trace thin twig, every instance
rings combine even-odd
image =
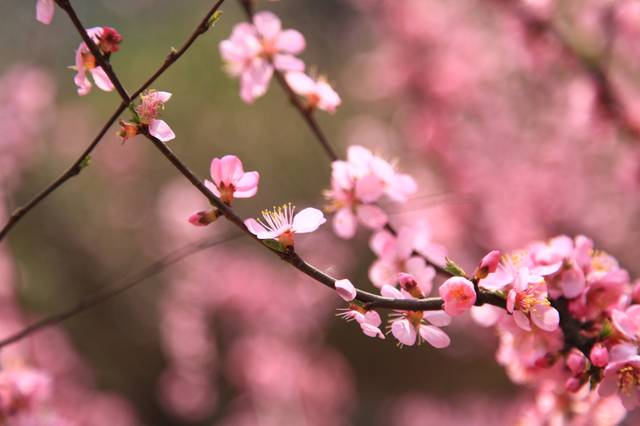
[[[211,17],[218,11],[225,0],[217,0],[198,24],[196,28],[181,48],[169,54],[159,68],[129,97],[124,90],[120,95],[123,101],[107,121],[94,139],[68,169],[52,182],[30,201],[26,204],[14,210],[4,226],[0,230],[0,242],[15,225],[29,212],[59,187],[71,178],[78,175],[86,164],[88,157],[101,140],[108,130],[129,105],[133,101],[145,90],[149,87],[174,63],[188,50],[197,38],[208,30]],[[110,74],[108,74],[115,86],[119,80],[109,65],[108,69]],[[76,26],[80,34],[86,36],[84,28],[74,12],[73,13],[80,27]],[[73,9],[70,4],[65,11]],[[97,55],[96,59],[100,61],[102,56]],[[87,45],[91,48],[92,42]]]
[[[332,162],[341,159],[332,147],[328,139],[315,119],[313,115],[313,110],[307,108],[289,85],[281,72],[274,69],[274,75],[277,81],[288,97],[291,103],[300,114],[318,141],[322,146]],[[452,276],[452,274],[439,264],[418,251],[413,251],[413,255],[421,257],[440,274],[446,276]],[[254,13],[251,0],[239,0],[240,3],[248,19],[252,20]],[[393,235],[397,235],[397,231],[388,221],[384,228]]]
[[[216,238],[189,244],[173,251],[135,273],[131,278],[109,285],[72,307],[41,319],[0,341],[0,348],[16,342],[46,327],[60,323],[93,307],[107,301],[120,294],[136,286],[149,278],[162,272],[171,266],[187,257],[222,243],[238,238],[240,234]]]

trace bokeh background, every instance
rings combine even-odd
[[[420,182],[419,193],[404,206],[389,205],[395,224],[427,223],[436,242],[447,245],[449,255],[469,270],[488,249],[510,250],[560,234],[587,234],[637,276],[639,159],[638,46],[640,3],[635,1],[474,1],[284,0],[257,4],[280,15],[285,28],[296,28],[305,35],[308,47],[301,57],[330,80],[344,101],[335,116],[318,115],[322,126],[340,154],[351,144],[362,144],[391,159]],[[449,328],[454,343],[444,351],[426,346],[398,349],[391,340],[372,340],[334,316],[340,305],[333,294],[254,247],[253,243],[240,238],[219,243],[174,265],[122,295],[2,352],[53,372],[56,404],[64,415],[84,424],[204,425],[209,424],[313,425],[513,424],[528,390],[514,386],[494,360],[496,337],[463,317]],[[64,309],[111,283],[120,282],[161,257],[195,241],[217,241],[234,235],[234,229],[223,221],[202,229],[187,224],[189,214],[207,204],[142,137],[121,144],[113,127],[95,151],[90,166],[47,199],[17,225],[0,248],[4,337],[24,323]],[[237,154],[248,169],[262,173],[258,196],[235,204],[240,215],[253,216],[263,208],[291,200],[300,207],[323,205],[322,190],[329,186],[330,161],[276,85],[251,107],[239,100],[237,83],[225,74],[217,46],[245,16],[236,2],[227,0],[221,20],[153,86],[174,94],[162,116],[178,135],[170,147],[204,180],[213,156]],[[2,196],[0,216],[26,202],[74,161],[118,104],[117,94],[94,90],[86,97],[77,97],[70,69],[79,38],[60,9],[49,28],[34,21],[34,1],[11,0],[0,3],[0,189]],[[73,1],[85,26],[109,25],[125,37],[111,64],[131,92],[158,67],[171,48],[180,46],[210,6],[209,1]],[[319,266],[371,290],[366,271],[373,260],[365,230],[349,242],[338,239],[327,224],[324,230],[300,239],[295,248]]]

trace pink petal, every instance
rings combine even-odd
[[[557,329],[559,325],[559,314],[557,310],[551,306],[543,304],[536,304],[531,308],[530,312],[531,318],[536,326],[546,331],[553,331]]]
[[[512,313],[514,312],[516,299],[517,297],[517,293],[515,290],[511,289],[507,294],[506,307],[507,312]]]
[[[438,327],[441,327],[450,325],[452,318],[446,312],[442,311],[425,311],[423,314],[424,319],[425,319],[430,323]]]
[[[450,346],[450,339],[448,335],[440,329],[436,327],[427,325],[420,325],[419,329],[421,337],[434,347],[440,349]]]
[[[404,298],[401,292],[396,288],[390,285],[383,285],[380,292],[382,296],[394,299],[404,299]]]
[[[515,277],[509,268],[502,264],[500,264],[494,273],[490,274],[484,279],[480,281],[480,286],[487,289],[492,290],[500,290],[507,285],[512,283]]]
[[[154,91],[153,94],[156,100],[160,102],[165,103],[173,96],[170,92],[162,91]]]
[[[249,198],[253,196],[257,193],[259,180],[259,173],[256,171],[252,171],[244,174],[236,184],[236,189],[233,195],[238,198]]]
[[[380,315],[375,311],[371,310],[369,311],[368,311],[364,314],[365,322],[376,327],[380,326],[382,322]]]
[[[47,25],[51,23],[55,11],[55,7],[54,0],[37,0],[36,7],[36,19],[40,22]]]
[[[252,62],[251,66],[242,73],[240,79],[240,85],[241,91],[240,95],[243,101],[247,103],[252,103],[256,98],[265,94],[273,74],[273,67],[267,62],[261,59],[257,59]]]
[[[253,18],[253,22],[257,30],[261,36],[268,40],[272,40],[280,33],[281,29],[281,22],[279,18],[274,14],[268,11],[264,11],[255,14]]]
[[[598,394],[602,397],[606,397],[611,396],[615,394],[617,390],[617,385],[616,374],[614,373],[612,374],[606,374],[604,379],[600,383],[597,389]]]
[[[394,337],[401,343],[408,346],[411,346],[415,344],[417,336],[416,331],[406,319],[404,320],[394,321],[391,326],[391,331]]]
[[[356,214],[360,222],[364,225],[372,229],[376,230],[381,228],[388,222],[388,218],[385,212],[379,207],[375,205],[361,205],[356,208]]]
[[[414,179],[410,176],[406,174],[398,174],[393,178],[391,179],[390,184],[386,192],[389,197],[393,200],[397,202],[404,202],[411,196],[417,192],[417,184]]]
[[[373,263],[369,269],[368,275],[370,280],[375,286],[380,288],[386,284],[394,283],[397,277],[398,272],[399,272],[395,263],[386,261],[382,259],[378,259]]]
[[[243,166],[241,160],[237,157],[233,155],[224,155],[220,160],[220,181],[226,184],[233,184],[242,177],[244,173]]]
[[[436,274],[434,269],[431,266],[427,265],[425,259],[414,255],[405,262],[405,271],[414,276],[420,288],[425,295],[429,295],[431,293],[433,280]]]
[[[496,324],[504,314],[504,311],[498,307],[487,304],[480,306],[473,306],[470,312],[472,319],[482,327],[490,327]]]
[[[384,194],[384,182],[382,181],[376,176],[372,174],[369,174],[356,181],[355,194],[358,200],[360,200],[365,203],[374,203]]]
[[[377,232],[370,237],[369,245],[372,251],[378,256],[384,258],[389,258],[393,257],[394,253],[390,253],[395,250],[395,245],[396,237],[386,230],[382,230]]]
[[[371,337],[378,337],[381,339],[385,339],[385,337],[381,330],[378,327],[368,323],[364,322],[360,324],[363,333],[368,336]]]
[[[244,223],[248,230],[253,234],[259,239],[263,240],[264,239],[273,239],[277,237],[278,233],[274,231],[269,231],[253,218],[250,218],[246,220],[245,219]]]
[[[346,239],[352,238],[355,234],[357,229],[357,223],[355,215],[352,212],[350,208],[346,207],[337,211],[333,218],[332,223],[334,232],[341,238]]]
[[[581,268],[574,267],[570,269],[563,271],[560,280],[560,286],[562,290],[564,296],[569,299],[574,298],[580,295],[584,289],[586,283],[584,274]]]
[[[299,72],[304,71],[305,67],[304,61],[298,58],[291,55],[283,54],[276,54],[273,58],[273,66],[280,71],[287,72]]]
[[[304,36],[297,30],[290,29],[281,32],[277,37],[275,45],[278,51],[281,51],[292,54],[297,54],[303,51],[306,45]]]
[[[316,92],[319,98],[318,108],[319,108],[333,114],[338,106],[341,104],[341,99],[335,90],[327,82],[323,81],[319,81],[316,86]]]
[[[220,197],[220,193],[217,186],[212,182],[208,180],[205,179],[204,184],[207,189],[213,193],[216,197]]]
[[[513,316],[514,320],[518,326],[522,329],[526,331],[531,331],[531,327],[530,322],[528,318],[525,314],[520,311],[515,311],[514,313],[513,311]]]
[[[210,174],[216,186],[220,186],[221,183],[223,178],[221,168],[221,160],[218,158],[214,158],[211,163],[210,168]]]
[[[160,140],[160,141],[165,142],[169,141],[175,138],[175,134],[172,130],[167,123],[162,120],[155,119],[150,122],[149,127],[149,133],[153,136]]]
[[[294,72],[296,71],[286,73],[285,78],[288,84],[295,93],[303,96],[314,92],[315,88],[315,83],[309,76],[302,72]]]
[[[97,67],[90,70],[92,76],[97,87],[104,91],[113,91],[114,87],[111,81],[107,75],[101,67]]]
[[[341,298],[348,302],[354,300],[357,294],[355,288],[351,282],[347,279],[343,279],[335,281],[334,286],[336,291]]]
[[[398,233],[396,240],[396,255],[398,259],[408,259],[411,255],[414,249],[414,244],[415,234],[412,229],[407,227],[402,227]]]
[[[307,233],[315,231],[318,227],[326,222],[326,219],[321,211],[317,209],[313,208],[306,208],[295,214],[293,219],[292,228],[293,233]]]

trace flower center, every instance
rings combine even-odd
[[[618,378],[617,383],[621,393],[623,393],[628,396],[633,394],[640,383],[640,374],[632,365],[627,365],[618,371]]]
[[[407,311],[405,315],[407,319],[413,326],[417,328],[421,323],[423,318],[423,312],[421,311]]]

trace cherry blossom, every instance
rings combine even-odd
[[[613,347],[610,352],[611,359],[604,371],[604,378],[598,387],[598,392],[600,396],[606,397],[617,393],[626,409],[631,410],[637,407],[640,403],[640,357],[637,352],[637,346],[629,344],[621,344]]]
[[[232,76],[240,78],[240,98],[247,103],[251,103],[257,98],[265,94],[275,69],[279,71],[303,71],[305,67],[304,63],[294,56],[305,49],[305,40],[301,33],[292,29],[282,30],[279,18],[271,12],[264,11],[255,14],[251,23],[240,23],[235,26],[229,39],[222,41],[219,47],[220,53],[227,66],[227,72]]]
[[[259,174],[257,171],[245,172],[241,160],[237,157],[233,155],[227,155],[220,158],[214,158],[211,163],[210,171],[213,182],[205,179],[205,185],[211,192],[222,200],[226,205],[231,205],[233,198],[248,198],[252,197],[257,193],[259,180]]]
[[[443,309],[446,313],[452,316],[459,315],[467,311],[475,304],[476,298],[476,293],[472,282],[463,277],[451,277],[439,287],[439,293],[444,302]]]
[[[288,72],[285,77],[288,84],[295,93],[306,98],[307,106],[310,110],[317,108],[333,114],[341,102],[340,97],[326,80],[321,77],[315,80],[310,77],[306,74],[302,72]]]
[[[385,339],[384,333],[379,328],[382,322],[380,316],[376,311],[370,310],[365,310],[363,307],[356,303],[351,303],[348,309],[343,309],[339,316],[343,318],[347,321],[356,321],[360,326],[363,333],[369,337],[377,337],[381,339]]]
[[[141,96],[141,101],[139,105],[134,108],[138,115],[140,126],[147,127],[150,134],[163,142],[169,141],[175,138],[175,134],[165,121],[157,118],[163,109],[166,102],[171,98],[172,94],[168,92],[150,90]]]
[[[449,346],[450,342],[449,336],[438,327],[450,324],[450,317],[441,311],[399,311],[392,320],[390,326],[391,332],[401,345],[412,346],[417,342],[419,345],[422,341],[426,341],[434,347],[440,349]],[[413,298],[407,293],[399,290],[389,285],[384,285],[381,290],[381,294],[386,297],[397,299],[402,299]]]
[[[78,94],[82,96],[88,94],[92,86],[90,81],[86,75],[89,71],[97,87],[105,91],[112,91],[114,88],[113,84],[102,68],[97,62],[86,43],[82,42],[76,50],[75,59],[75,66],[76,74],[74,78]],[[107,27],[94,27],[86,30],[88,36],[101,51],[103,53],[112,53],[117,51],[122,38],[113,28]]]
[[[309,233],[314,231],[321,225],[327,221],[320,210],[313,208],[306,208],[295,214],[294,215],[295,207],[290,203],[278,207],[274,207],[272,211],[266,210],[261,211],[265,222],[251,218],[244,221],[245,227],[259,239],[277,239],[284,247],[293,247],[294,243],[294,234],[299,233]]]

